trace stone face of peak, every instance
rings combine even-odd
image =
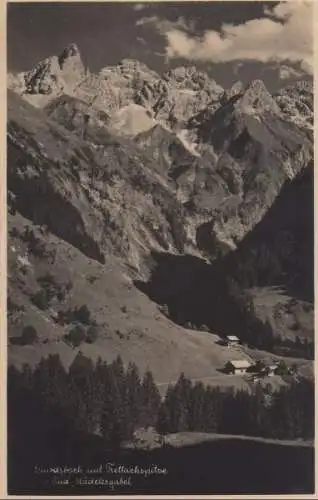
[[[148,65],[144,64],[137,60],[128,58],[122,58],[117,66],[123,69],[134,71],[139,70],[148,71],[152,71],[146,66]]]
[[[253,80],[248,86],[245,91],[242,95],[243,96],[236,101],[235,107],[238,111],[250,113],[248,112],[254,111],[261,112],[265,110],[269,110],[274,113],[279,114],[280,112],[279,107],[271,95],[268,91],[263,81],[259,80]]]
[[[290,121],[295,123],[302,128],[309,130],[313,128],[314,113],[313,104],[314,97],[313,94],[313,83],[309,81],[299,81],[294,84],[289,85],[279,90],[274,97],[284,117]]]
[[[60,68],[65,82],[69,85],[73,86],[79,83],[85,76],[85,68],[83,63],[81,57],[79,50],[76,44],[73,43],[66,47],[60,56],[59,59]]]
[[[237,95],[242,94],[244,91],[244,87],[243,83],[239,80],[234,83],[231,88],[225,91],[225,100],[228,100],[232,98]]]
[[[151,70],[148,66],[136,60],[126,58],[121,60],[118,64],[111,66],[107,66],[102,69],[99,74],[101,77],[116,84],[123,86],[131,85],[132,80],[134,85],[142,84],[146,81],[155,81],[160,79],[159,75],[155,71]]]
[[[59,61],[56,56],[52,56],[42,61],[36,65],[34,69],[27,73],[26,73],[24,78],[25,80],[26,92],[32,94],[50,94],[56,91],[61,91],[64,85],[60,69]]]
[[[69,93],[75,85],[81,82],[85,76],[86,72],[79,51],[77,44],[73,43],[64,49],[60,56],[53,55],[41,61],[31,70],[22,74],[22,78],[17,78],[21,83],[19,88],[20,92],[29,95],[40,95],[48,96],[41,103],[46,104],[50,96],[55,97],[63,93]],[[38,103],[34,102],[35,106]]]
[[[63,93],[79,99],[91,106],[108,114],[116,113],[121,108],[134,104],[144,107],[152,117],[172,129],[183,129],[191,117],[196,115],[202,110],[218,103],[225,92],[218,84],[205,73],[197,70],[194,66],[188,67],[181,66],[167,71],[162,77],[143,63],[134,59],[124,58],[118,64],[104,67],[99,73],[93,74],[84,68],[79,49],[75,43],[70,43],[59,56],[53,56],[42,61],[32,70],[17,76],[13,75],[8,80],[9,87],[20,94],[34,106],[43,107]]]
[[[63,51],[59,57],[59,62],[61,66],[65,60],[71,57],[77,57],[81,58],[80,53],[78,46],[74,43],[72,43],[66,47]]]
[[[256,79],[252,81],[251,82],[247,87],[247,89],[255,89],[258,91],[267,91],[266,87],[263,81],[259,79]]]
[[[200,71],[194,66],[184,67],[186,66],[181,66],[168,70],[163,76],[164,80],[172,83],[178,88],[182,89],[186,89],[196,91],[207,91],[212,95],[216,95],[219,97],[223,92],[223,88],[217,84],[214,80],[209,77],[207,73]]]

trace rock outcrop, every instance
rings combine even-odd
[[[313,83],[306,81],[299,81],[294,84],[288,86],[281,89],[274,97],[285,119],[294,123],[305,130],[313,130],[314,113],[313,104],[314,99],[313,96]]]

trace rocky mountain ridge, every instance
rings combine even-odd
[[[219,85],[204,72],[197,70],[195,66],[182,66],[168,70],[161,76],[157,73],[138,61],[130,59],[122,59],[117,65],[104,67],[96,75],[85,68],[78,46],[73,42],[58,55],[51,56],[38,63],[33,69],[21,73],[8,75],[8,86],[21,95],[35,106],[42,107],[60,95],[67,94],[84,101],[89,105],[108,113],[119,109],[124,106],[134,103],[145,107],[155,119],[161,120],[170,127],[181,127],[186,124],[188,120],[207,107],[216,108],[236,95],[246,93],[244,105],[248,106],[248,99],[253,99],[257,93],[260,82],[255,81],[246,89],[240,80],[229,89],[224,89]],[[300,113],[310,114],[312,110],[312,84],[308,82],[297,82],[297,83],[279,91],[275,97],[287,113],[289,108],[293,109],[295,104],[293,93],[293,89],[305,88],[307,93],[304,104],[309,109],[299,108]],[[290,102],[285,102],[288,95]]]
[[[236,248],[237,242],[258,223],[276,198],[286,179],[291,179],[309,164],[313,154],[311,125],[313,110],[313,94],[309,82],[300,83],[282,90],[275,96],[271,96],[261,80],[254,80],[245,89],[239,81],[229,91],[225,91],[205,74],[194,67],[170,69],[162,77],[138,61],[125,59],[115,66],[103,68],[98,75],[91,74],[83,65],[77,44],[70,44],[59,57],[54,56],[41,62],[32,70],[18,76],[16,81],[25,83],[17,90],[21,97],[44,109],[45,113],[65,127],[91,143],[93,147],[101,147],[107,134],[129,138],[153,160],[155,170],[163,177],[182,204],[192,233],[192,243],[212,258],[221,252]],[[202,223],[210,236],[197,237]],[[7,84],[17,92],[10,78]],[[210,241],[207,248],[204,240]]]

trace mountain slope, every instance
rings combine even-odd
[[[52,121],[46,119],[43,113],[20,100],[18,96],[10,94],[8,101],[9,122],[8,127],[8,187],[16,196],[16,207],[39,224],[47,224],[51,231],[78,247],[89,256],[103,261],[103,253],[109,251],[117,252],[138,269],[140,257],[151,248],[166,250],[184,246],[183,230],[178,221],[182,212],[182,205],[175,200],[172,190],[158,177],[152,164],[152,160],[142,152],[135,149],[132,144],[112,137],[107,131],[103,130],[99,137],[99,146],[92,145]]]

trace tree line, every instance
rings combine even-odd
[[[314,393],[313,382],[307,379],[293,380],[289,387],[283,387],[278,391],[272,391],[270,387],[264,388],[257,384],[251,394],[244,390],[236,391],[232,389],[223,390],[218,387],[206,387],[200,382],[194,384],[182,374],[176,385],[168,389],[164,400],[159,410],[157,428],[160,433],[167,433],[185,431],[194,431],[257,436],[280,439],[313,438],[314,434]]]
[[[67,372],[57,354],[41,360],[33,370],[27,364],[20,370],[12,366],[8,367],[8,437],[14,439],[14,432],[21,432],[20,425],[37,420],[32,432],[56,435],[56,440],[68,438],[69,429],[93,436],[101,436],[107,446],[112,449],[120,446],[121,442],[132,439],[135,429],[153,427],[162,435],[182,431],[194,431],[249,435],[283,439],[314,438],[314,389],[312,381],[302,378],[275,392],[257,385],[252,392],[206,387],[201,383],[193,383],[182,374],[176,384],[169,387],[164,398],[161,397],[151,372],[147,371],[142,378],[135,364],[130,363],[126,369],[120,357],[111,363],[98,359],[96,363],[79,352]],[[28,410],[30,414],[29,422],[27,416]]]

